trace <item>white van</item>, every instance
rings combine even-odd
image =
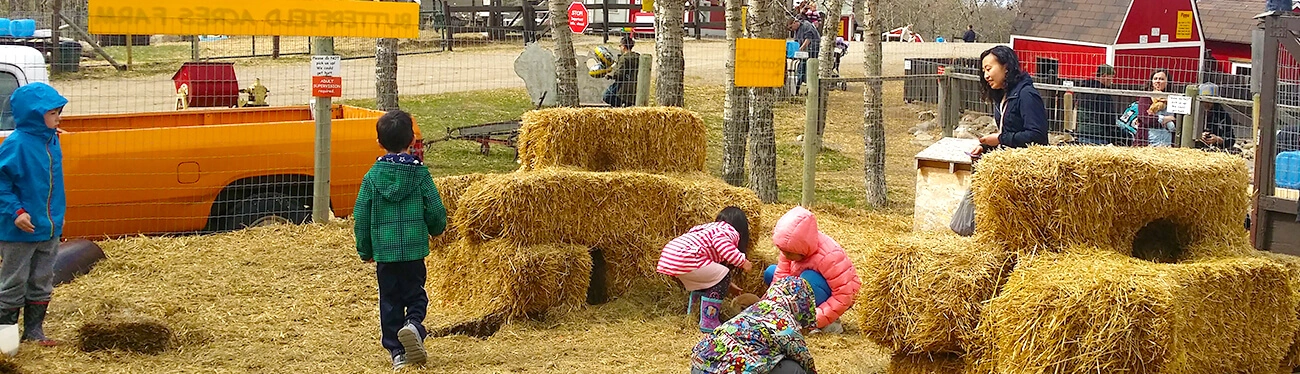
[[[15,128],[13,117],[9,107],[9,96],[20,86],[35,82],[49,83],[48,72],[43,54],[36,49],[28,46],[0,45],[0,136],[5,136]]]

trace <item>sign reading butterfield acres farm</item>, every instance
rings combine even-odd
[[[735,86],[740,87],[784,87],[785,57],[785,40],[773,39],[759,39],[743,38],[736,41]]]
[[[384,38],[414,38],[418,36],[419,5],[412,2],[385,2],[338,0],[235,0],[211,1],[187,0],[159,1],[133,0],[88,0],[90,34],[118,34],[141,35],[165,34],[176,35],[265,35]]]

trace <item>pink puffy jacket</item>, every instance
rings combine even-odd
[[[861,284],[852,263],[848,258],[840,245],[831,238],[819,231],[813,213],[802,207],[796,207],[779,219],[774,229],[773,240],[776,247],[782,251],[805,255],[804,259],[798,262],[790,261],[782,253],[773,280],[801,273],[809,269],[819,272],[827,281],[831,289],[832,295],[816,308],[818,328],[822,328],[837,320],[852,304]]]

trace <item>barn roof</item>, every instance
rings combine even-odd
[[[1196,4],[1200,17],[1204,35],[1206,40],[1246,44],[1250,44],[1252,31],[1257,23],[1254,17],[1265,9],[1265,0],[1197,0]]]
[[[1023,0],[1019,7],[1020,12],[1013,23],[1013,34],[1035,37],[1071,40],[1108,45],[1114,44],[1132,0]]]

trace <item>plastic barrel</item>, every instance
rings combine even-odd
[[[786,50],[787,58],[794,58],[795,53],[799,50],[799,43],[795,41],[787,41],[786,46]]]
[[[10,28],[11,20],[7,18],[0,18],[0,37],[11,36]]]
[[[88,273],[98,261],[106,258],[101,248],[93,242],[82,239],[66,241],[60,245],[57,252],[54,265],[54,281],[56,285],[67,283],[71,281],[77,276]]]
[[[1290,189],[1300,189],[1300,151],[1290,151],[1278,154],[1275,163],[1275,182],[1278,187]]]
[[[11,21],[11,34],[16,37],[30,37],[34,35],[36,26],[35,20],[31,19],[20,19]]]
[[[75,72],[79,71],[79,66],[82,48],[80,42],[70,41],[61,41],[59,45],[60,52],[58,61],[54,61],[52,67],[55,72]]]

